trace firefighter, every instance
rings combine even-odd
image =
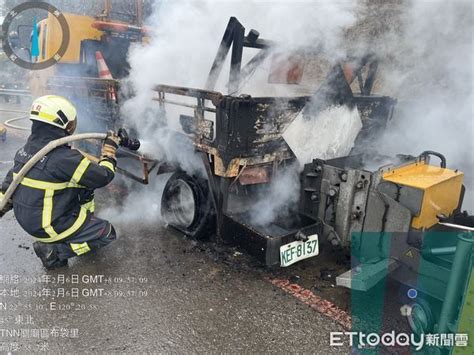
[[[27,233],[34,237],[34,251],[48,270],[66,266],[69,258],[82,255],[107,245],[116,239],[116,231],[110,223],[95,216],[94,190],[108,185],[114,178],[116,166],[116,151],[120,140],[115,133],[109,132],[103,145],[101,159],[98,164],[92,162],[76,150],[67,145],[61,146],[52,151],[33,167],[22,181],[8,205],[1,213],[3,214],[12,209],[18,222]],[[73,134],[77,124],[77,111],[71,102],[60,96],[43,96],[33,102],[30,117],[32,124],[32,132],[25,146],[18,151],[14,160],[14,167],[7,175],[0,189],[0,193],[4,194],[15,176],[28,161],[40,150],[50,142]]]

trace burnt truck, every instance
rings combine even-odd
[[[366,54],[341,61],[329,66],[320,86],[310,95],[286,97],[255,97],[236,93],[261,64],[272,55],[274,43],[261,38],[256,30],[247,31],[234,16],[229,22],[203,89],[156,84],[154,99],[163,114],[171,104],[192,111],[193,115],[183,114],[179,117],[181,131],[170,129],[174,141],[191,145],[202,163],[204,174],[197,174],[183,169],[178,165],[121,149],[118,171],[144,185],[157,176],[164,179],[165,185],[161,199],[161,213],[168,226],[197,239],[211,238],[217,242],[237,246],[270,267],[286,267],[307,258],[316,258],[322,250],[338,249],[351,256],[351,269],[337,277],[337,285],[366,292],[388,275],[433,301],[414,303],[410,324],[417,333],[436,331],[443,333],[454,329],[466,331],[469,306],[466,295],[474,291],[474,281],[471,275],[474,239],[472,235],[474,220],[462,207],[465,191],[462,171],[448,169],[445,157],[441,153],[430,151],[420,152],[419,156],[402,155],[387,157],[367,149],[371,141],[380,136],[393,116],[396,100],[390,97],[372,94],[380,62],[374,54]],[[307,120],[314,120],[314,115],[334,106],[344,106],[357,111],[363,124],[350,155],[323,160],[317,156],[299,172],[300,187],[294,202],[266,224],[254,223],[250,212],[257,196],[267,194],[273,178],[282,172],[295,169],[297,157],[282,135],[299,114]],[[215,91],[215,86],[230,54],[229,95]],[[285,72],[288,81],[297,82],[302,70],[297,61],[290,62]],[[91,80],[96,93],[91,95],[96,100],[102,91],[106,105],[111,83],[100,89],[98,80]],[[139,161],[141,168],[130,171],[124,168],[129,160]],[[256,54],[244,65],[244,52],[251,48]],[[71,85],[73,102],[80,85]],[[119,119],[114,119],[106,127],[124,124]]]

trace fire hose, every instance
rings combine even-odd
[[[9,109],[0,109],[0,112],[17,113],[21,113],[25,115],[17,117],[8,120],[4,122],[4,126],[10,128],[18,130],[27,131],[31,130],[30,129],[29,127],[19,126],[12,123],[21,120],[28,119],[28,116],[25,116],[29,113],[26,111],[15,110]]]
[[[30,129],[29,127],[19,126],[12,123],[17,121],[29,119],[29,117],[20,116],[22,117],[18,117],[10,119],[4,122],[4,126],[9,128],[24,131],[30,131]]]
[[[108,136],[104,133],[85,133],[66,137],[53,141],[48,144],[32,157],[23,167],[14,178],[6,192],[2,200],[0,200],[0,212],[4,209],[19,185],[28,172],[45,156],[53,150],[60,146],[79,141],[92,139],[103,140]],[[140,148],[140,141],[129,137],[128,133],[124,128],[119,129],[117,134],[120,140],[120,146],[136,151]],[[0,219],[2,216],[0,213]]]
[[[5,193],[3,198],[0,202],[0,211],[4,209],[8,202],[11,198],[19,185],[23,179],[32,168],[45,156],[53,150],[60,146],[74,142],[85,140],[94,139],[103,140],[106,138],[106,134],[102,133],[84,133],[86,134],[81,134],[70,136],[53,141],[48,144],[32,157],[24,166],[15,177],[9,187]]]

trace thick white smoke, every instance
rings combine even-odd
[[[315,46],[322,45],[335,56],[342,56],[341,44],[343,29],[354,22],[353,6],[348,2],[308,1],[247,1],[243,2],[210,0],[190,1],[162,1],[150,19],[150,27],[155,31],[150,45],[135,47],[130,54],[131,71],[130,80],[137,96],[125,103],[123,111],[126,116],[143,128],[142,133],[148,139],[155,141],[161,139],[143,120],[157,120],[156,108],[157,104],[151,101],[153,86],[160,83],[172,85],[203,88],[230,16],[236,16],[248,30],[255,28],[260,32],[262,38],[274,40],[284,47],[297,47],[302,45]],[[269,87],[266,82],[269,72],[260,69],[241,91],[247,94],[268,94]],[[169,107],[167,120],[170,126],[175,127],[179,113],[187,112]],[[223,72],[217,85],[216,90],[228,93],[226,86],[228,75],[228,68]],[[248,50],[245,58],[248,59],[256,53]]]
[[[156,179],[151,179],[150,184],[145,186],[130,183],[130,181],[126,181],[130,190],[134,190],[132,194],[125,195],[125,191],[120,194],[125,196],[124,201],[119,201],[115,204],[108,204],[113,206],[100,211],[100,217],[109,220],[113,223],[122,228],[126,228],[135,227],[134,223],[139,223],[142,225],[156,225],[162,222],[161,213],[161,203],[160,196],[163,194],[164,182]]]
[[[137,97],[127,103],[123,111],[138,119],[140,115],[150,104],[151,88],[158,83],[203,88],[223,34],[230,17],[235,15],[248,30],[255,28],[260,32],[262,38],[274,40],[284,47],[315,46],[323,45],[329,53],[342,56],[341,45],[343,30],[355,22],[354,7],[350,1],[259,1],[190,0],[162,1],[150,19],[150,26],[154,31],[151,45],[136,47],[130,54],[130,61],[132,68],[130,79],[137,93]],[[229,76],[226,72],[216,89],[227,93],[225,83]]]
[[[275,221],[276,218],[285,218],[292,212],[291,209],[298,201],[300,196],[298,192],[300,187],[299,174],[299,166],[292,166],[292,167],[276,174],[264,196],[257,200],[255,204],[250,209],[250,213],[253,224],[257,226],[266,226]]]
[[[378,144],[378,148],[384,153],[392,154],[403,153],[418,154],[425,150],[435,150],[445,154],[448,160],[448,167],[465,171],[465,182],[468,189],[465,206],[471,211],[474,209],[473,186],[474,165],[473,152],[473,104],[474,100],[473,93],[473,3],[469,0],[444,1],[440,0],[405,2],[402,7],[401,22],[402,26],[396,33],[392,32],[380,38],[379,50],[388,62],[389,70],[382,71],[383,79],[383,89],[399,100],[393,121]]]
[[[150,45],[134,47],[130,53],[131,72],[129,81],[136,94],[134,98],[126,102],[122,113],[138,127],[141,138],[147,142],[147,152],[160,157],[169,157],[192,169],[195,158],[191,149],[176,150],[172,139],[165,135],[156,123],[164,116],[152,99],[152,87],[158,83],[203,88],[223,33],[230,16],[236,16],[248,30],[255,28],[260,32],[261,37],[279,42],[284,49],[304,45],[324,50],[326,60],[333,61],[344,56],[347,47],[373,50],[382,60],[380,70],[381,79],[376,82],[376,92],[392,96],[399,100],[392,123],[376,145],[378,152],[390,155],[401,153],[418,154],[425,150],[438,150],[447,156],[450,167],[462,169],[466,172],[466,184],[472,188],[473,165],[472,86],[472,3],[468,0],[445,1],[437,0],[411,2],[395,0],[387,3],[378,0],[342,1],[213,1],[209,0],[191,1],[161,1],[148,22],[154,33]],[[269,63],[265,63],[237,94],[266,95],[299,94],[294,86],[271,86],[267,84]],[[179,113],[193,114],[189,111],[168,107],[166,119],[168,125],[177,129]],[[228,70],[224,70],[215,89],[227,94]],[[367,22],[367,26],[345,33],[357,21]],[[468,200],[472,209],[472,192]]]
[[[129,83],[135,93],[135,97],[126,102],[123,107],[123,114],[138,129],[141,139],[145,141],[144,150],[155,157],[169,159],[180,164],[186,171],[195,172],[200,161],[195,155],[192,148],[177,148],[175,140],[157,123],[164,119],[169,127],[179,129],[178,119],[180,114],[193,115],[192,111],[167,105],[166,117],[153,100],[153,86],[160,84],[204,88],[208,74],[230,17],[237,17],[247,30],[256,29],[260,32],[262,38],[277,42],[279,50],[304,46],[324,49],[330,58],[336,59],[345,56],[342,45],[344,30],[355,21],[353,3],[346,1],[244,1],[213,1],[209,0],[189,1],[160,1],[149,21],[149,25],[153,32],[151,43],[145,46],[136,46],[131,50],[129,58],[131,69]],[[237,93],[257,95],[295,95],[294,86],[286,85],[274,86],[268,85],[269,63],[265,63]],[[276,183],[277,189],[271,189],[278,195],[270,201],[280,200],[282,206],[289,201],[284,197],[298,196],[298,174],[292,174],[293,183]],[[225,67],[215,89],[227,94],[229,90],[226,86],[229,74],[229,66]],[[244,53],[244,63],[257,53],[251,50]],[[275,206],[268,206],[267,210],[277,212]],[[285,174],[282,181],[287,181],[289,177]],[[282,194],[282,189],[288,192]]]

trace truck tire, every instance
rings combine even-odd
[[[183,172],[175,172],[177,173],[165,174],[167,180],[163,192],[161,202],[161,215],[165,223],[169,226],[189,236],[199,240],[204,240],[209,238],[215,231],[215,215],[212,203],[212,198],[206,180],[190,176]]]

